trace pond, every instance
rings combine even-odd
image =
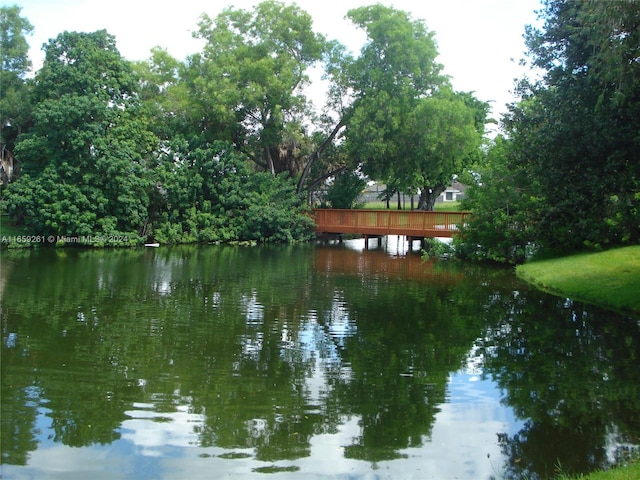
[[[253,247],[199,246],[122,250],[40,249],[29,251],[3,251],[0,281],[2,347],[2,479],[196,479],[200,478],[317,479],[486,479],[545,478],[558,470],[576,473],[614,465],[640,449],[640,322],[633,318],[538,292],[518,281],[511,270],[446,261],[425,261],[392,238],[365,251],[362,239],[333,244]]]

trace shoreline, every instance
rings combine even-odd
[[[516,275],[526,282],[550,294],[565,297],[640,318],[640,249],[640,245],[615,248],[601,252],[581,253],[564,257],[531,261],[516,267]]]

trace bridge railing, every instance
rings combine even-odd
[[[449,237],[456,233],[469,216],[471,212],[457,212],[408,210],[358,210],[336,209],[315,209],[314,214],[314,219],[317,226],[316,233],[353,233],[369,235],[402,235],[420,237]]]

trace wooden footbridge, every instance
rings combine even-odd
[[[344,209],[317,209],[313,211],[317,234],[362,234],[366,237],[371,236],[399,235],[414,239],[441,237],[451,237],[456,234],[471,214],[467,212],[429,211],[415,210],[366,210]]]

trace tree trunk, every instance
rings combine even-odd
[[[269,172],[273,175],[275,175],[275,168],[272,156],[270,150],[268,146],[264,146],[265,159],[267,164],[267,168]]]
[[[441,193],[445,191],[446,186],[442,184],[438,184],[434,186],[424,186],[421,191],[418,204],[418,209],[421,210],[431,211],[434,210],[435,201]]]
[[[317,159],[319,159],[324,150],[327,148],[345,124],[345,117],[343,117],[335,127],[331,133],[323,142],[318,148],[309,158],[301,175],[297,185],[297,192],[298,194],[302,192],[306,180],[313,164]]]

